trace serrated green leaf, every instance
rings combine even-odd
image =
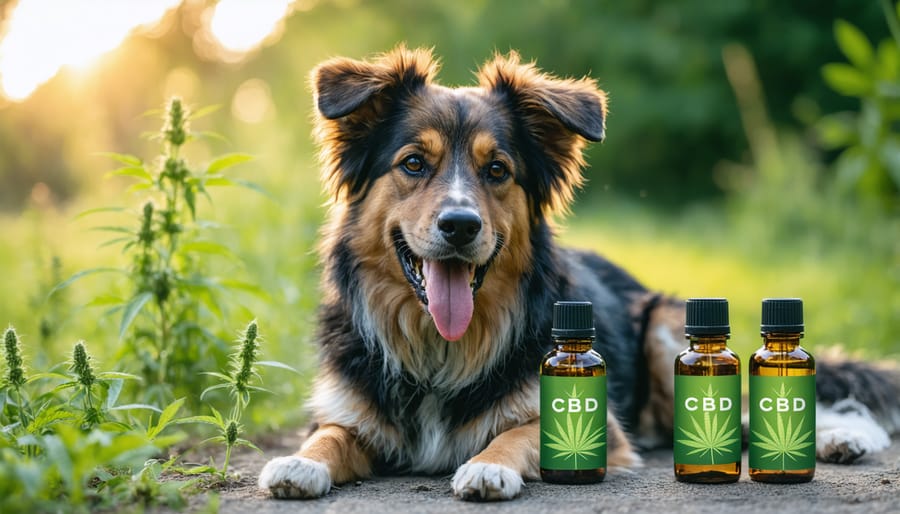
[[[200,400],[202,401],[204,400],[207,393],[220,389],[226,388],[230,386],[232,384],[217,384],[204,389],[200,396]]]
[[[128,166],[136,166],[134,167],[142,166],[142,160],[138,157],[132,155],[126,154],[117,153],[109,152],[101,152],[94,154],[96,155],[109,158],[117,161]]]
[[[175,416],[185,402],[185,398],[181,398],[171,403],[161,412],[156,424],[148,428],[147,434],[148,438],[153,439],[163,431],[175,418]]]
[[[129,380],[133,380],[142,381],[143,379],[139,376],[134,374],[122,372],[112,371],[103,372],[97,373],[97,377],[101,379],[110,379]]]
[[[242,438],[238,438],[235,442],[235,446],[241,446],[248,447],[260,453],[263,453],[263,451],[250,441]]]
[[[119,340],[123,339],[127,330],[143,308],[153,297],[153,293],[149,292],[143,292],[133,297],[126,306],[125,306],[119,331]]]
[[[230,144],[229,140],[220,134],[210,131],[201,131],[199,132],[191,132],[189,138],[196,138],[203,139],[205,138],[210,139],[214,139],[225,143]]]
[[[149,410],[157,413],[161,412],[159,408],[153,405],[146,404],[140,403],[133,403],[129,404],[125,404],[109,408],[110,411],[137,410]]]
[[[144,166],[126,166],[108,172],[104,177],[107,178],[114,176],[121,176],[132,177],[147,181],[152,184],[153,178],[151,174],[145,170]]]
[[[191,214],[191,219],[194,220],[196,219],[196,195],[194,187],[186,186],[184,190],[183,196]]]
[[[276,361],[257,361],[256,365],[260,366],[283,369],[294,372],[299,374],[298,370],[284,363]]]
[[[144,182],[140,182],[130,186],[126,189],[126,193],[132,193],[149,189],[153,187],[153,184]]]
[[[87,216],[99,213],[108,212],[121,212],[129,210],[123,207],[101,207],[97,208],[89,209],[82,211],[75,215],[73,219],[76,220],[83,218]]]
[[[208,174],[213,174],[234,166],[255,159],[252,155],[241,153],[230,153],[217,158],[208,165],[206,172]]]
[[[873,61],[873,48],[867,37],[855,26],[841,19],[837,19],[834,25],[834,33],[838,46],[851,63],[861,70],[867,70],[871,65]]]
[[[257,285],[247,282],[231,279],[223,279],[219,281],[219,286],[232,290],[240,290],[254,295],[261,299],[265,300],[269,298],[268,293]]]
[[[192,416],[179,419],[173,422],[176,424],[186,424],[197,423],[208,424],[216,426],[221,427],[221,423],[215,417],[206,415],[202,415],[198,416]]]
[[[124,380],[121,379],[109,380],[109,388],[107,393],[106,406],[108,410],[113,408],[121,392],[124,385]]]
[[[194,120],[201,118],[217,111],[222,107],[218,104],[211,105],[205,106],[195,111],[191,111],[189,114],[189,119]]]
[[[123,233],[133,235],[137,235],[132,229],[122,226],[98,226],[96,227],[91,227],[90,230],[95,231]]]
[[[55,286],[48,294],[48,298],[50,297],[58,291],[63,289],[80,279],[93,274],[114,272],[119,273],[125,273],[122,269],[116,268],[92,268],[90,269],[81,271],[74,274],[63,282]]]
[[[230,259],[237,259],[233,252],[227,247],[219,243],[208,241],[192,241],[182,244],[180,250],[184,253],[189,253],[193,252],[226,257]]]
[[[125,236],[111,239],[104,242],[99,245],[98,248],[105,248],[105,247],[121,243],[125,243],[130,242],[135,240],[134,236]]]
[[[831,63],[825,65],[822,69],[822,75],[827,84],[834,90],[842,95],[859,97],[868,95],[873,91],[874,83],[868,77],[855,68],[847,64],[841,63]]]
[[[112,295],[101,295],[94,298],[85,305],[91,307],[100,306],[119,305],[125,302],[122,298]]]
[[[258,184],[244,179],[234,178],[233,183],[239,186],[249,190],[253,191],[262,195],[266,197],[271,200],[275,201],[276,199],[270,192]]]
[[[204,186],[210,187],[221,187],[236,186],[235,182],[228,178],[220,176],[213,176],[203,180]]]

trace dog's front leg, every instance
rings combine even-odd
[[[523,479],[536,480],[540,478],[540,421],[537,419],[529,423],[509,430],[500,434],[480,453],[458,468],[451,482],[453,493],[462,499],[483,501],[512,499],[519,495],[524,485]],[[626,435],[613,414],[609,411],[607,424],[608,466],[612,468],[633,468],[641,465],[641,459],[634,451]]]
[[[371,474],[371,456],[360,448],[357,439],[346,428],[336,425],[326,425],[318,428],[306,441],[295,455],[275,458],[269,461],[261,471],[258,483],[260,488],[269,491],[277,498],[316,498],[325,495],[330,489],[333,483],[339,484],[366,477]]]
[[[459,467],[451,482],[453,493],[464,500],[477,500],[484,501],[512,499],[519,495],[524,484],[523,479],[539,479],[539,455],[540,423],[538,419],[527,424],[509,430],[500,434],[481,452]]]

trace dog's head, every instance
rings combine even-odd
[[[440,335],[448,341],[460,340],[471,323],[478,291],[515,294],[512,283],[530,268],[530,228],[552,213],[566,210],[582,180],[582,149],[586,141],[603,139],[607,98],[592,79],[564,80],[540,72],[532,63],[522,63],[517,53],[495,57],[478,71],[479,87],[449,88],[433,83],[438,66],[427,50],[408,50],[401,47],[370,62],[336,58],[319,65],[312,74],[317,110],[317,135],[321,146],[325,181],[337,201],[347,207],[357,226],[365,228],[352,243],[382,270],[384,280],[406,281],[405,293],[425,305]]]

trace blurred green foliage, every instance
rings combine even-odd
[[[737,0],[710,3],[702,0],[620,2],[576,0],[426,2],[409,0],[370,2],[349,0],[306,1],[286,22],[282,39],[236,65],[198,57],[192,37],[199,18],[197,3],[185,7],[158,39],[135,38],[103,62],[90,78],[67,73],[42,88],[26,103],[5,107],[0,126],[0,206],[20,209],[37,181],[47,184],[55,197],[64,200],[93,184],[86,179],[85,155],[100,148],[119,148],[126,153],[139,153],[125,137],[143,107],[164,102],[166,84],[191,83],[197,101],[228,104],[233,93],[248,77],[262,78],[270,89],[279,120],[259,135],[278,137],[289,160],[308,160],[309,107],[306,74],[317,61],[333,55],[364,56],[389,49],[404,40],[411,46],[432,46],[445,63],[441,79],[452,84],[471,84],[472,70],[496,52],[516,49],[548,71],[569,76],[593,75],[610,94],[611,110],[607,142],[590,150],[593,186],[633,197],[644,195],[671,205],[722,193],[710,171],[721,161],[744,161],[747,150],[732,92],[724,74],[722,48],[729,43],[741,43],[757,59],[765,95],[776,124],[798,128],[817,112],[833,112],[855,107],[852,101],[832,92],[821,80],[819,67],[842,57],[831,35],[835,18],[847,20],[876,42],[888,34],[879,3],[853,0]],[[233,139],[246,129],[228,119],[218,131]],[[73,91],[81,101],[69,102]]]
[[[881,0],[893,37],[884,39],[875,47],[861,30],[852,24],[840,19],[835,22],[835,38],[848,62],[827,64],[822,71],[826,83],[837,92],[848,97],[858,98],[860,102],[859,112],[842,112],[825,116],[817,124],[821,140],[829,148],[843,150],[835,166],[837,187],[855,188],[863,198],[878,202],[887,210],[895,206],[900,190],[900,77],[900,3],[895,13],[886,0]]]

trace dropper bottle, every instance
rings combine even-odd
[[[675,360],[674,447],[674,471],[677,481],[700,483],[732,483],[739,479],[741,467],[741,432],[740,428],[741,396],[740,363],[738,356],[727,347],[730,331],[727,300],[723,298],[695,298],[687,300],[685,331],[690,346],[680,353]]]
[[[761,333],[764,344],[750,358],[750,429],[748,455],[749,476],[753,481],[776,483],[798,483],[812,480],[815,470],[815,410],[815,362],[813,356],[799,345],[804,333],[803,307],[801,298],[774,298],[762,300]]]

